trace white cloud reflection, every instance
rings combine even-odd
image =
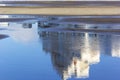
[[[7,23],[1,23],[2,25],[1,24],[0,28],[4,28],[8,30],[4,30],[0,32],[0,33],[5,34],[10,36],[14,41],[24,43],[30,43],[36,41],[34,40],[38,40],[37,30],[37,26],[34,26],[37,24],[33,24],[33,27],[31,28],[25,28],[24,29],[23,24],[15,23],[9,23],[5,22]]]

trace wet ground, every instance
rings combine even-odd
[[[119,24],[100,24],[102,23],[93,25],[87,23],[83,25],[83,23],[81,24],[71,23],[65,22],[67,23],[49,23],[45,21],[45,22],[39,19],[41,21],[35,20],[37,21],[30,21],[32,20],[27,21],[9,22],[1,22],[0,25],[0,80],[120,80],[120,75],[119,77],[120,71],[120,33],[119,28],[120,30]],[[92,30],[93,29],[97,30],[96,29],[95,27],[90,27],[93,26],[98,26],[97,31],[93,31]],[[91,25],[91,26],[86,28],[86,24]],[[98,30],[103,30],[104,28],[106,31],[100,31]],[[116,31],[108,31],[112,29]],[[90,30],[92,31],[88,31],[83,31],[85,30]],[[111,27],[105,27],[109,25]],[[118,26],[116,27],[114,29],[114,26]],[[75,30],[70,30],[70,29],[74,29]],[[103,26],[100,28],[98,27]]]

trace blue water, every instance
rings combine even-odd
[[[101,32],[97,33],[93,32],[77,32],[73,31],[73,32],[69,31],[69,32],[64,31],[56,32],[52,32],[38,30],[38,28],[36,24],[31,24],[34,26],[31,28],[26,28],[22,27],[18,24],[11,24],[10,26],[5,27],[6,29],[0,31],[0,43],[0,80],[120,80],[120,75],[119,77],[120,71],[120,34],[119,32],[115,33],[111,33],[111,32],[107,33],[103,33]]]

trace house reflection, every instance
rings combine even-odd
[[[44,51],[52,53],[51,54],[52,62],[55,68],[64,80],[65,80],[71,77],[71,76],[75,76],[77,78],[84,78],[89,77],[89,67],[91,64],[95,64],[99,62],[100,53],[99,44],[99,39],[97,35],[95,34],[90,34],[90,35],[87,33],[59,33],[59,34],[54,32],[47,34],[45,33],[47,32],[43,32],[42,35],[45,35],[42,37],[43,43],[43,47]]]
[[[67,80],[67,79],[72,77],[72,76],[76,78],[87,78],[89,77],[89,73],[90,65],[92,64],[96,64],[100,62],[100,54],[104,54],[115,57],[120,57],[120,37],[119,35],[109,34],[105,34],[85,33],[66,32],[59,32],[61,33],[55,32],[46,32],[44,31],[40,33],[39,34],[43,42],[43,50],[50,53],[51,55],[52,62],[54,66],[54,67],[58,73],[62,78],[63,80]]]

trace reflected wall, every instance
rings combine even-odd
[[[48,53],[50,53],[51,57],[51,62],[52,60],[53,65],[57,72],[61,77],[64,80],[66,80],[72,77],[79,78],[89,78],[90,65],[94,64],[98,64],[100,62],[100,58],[101,54],[102,54],[114,57],[119,57],[120,53],[120,36],[116,34],[104,33],[99,33],[81,32],[58,32],[40,31],[39,34],[40,38],[42,41],[43,50]]]

